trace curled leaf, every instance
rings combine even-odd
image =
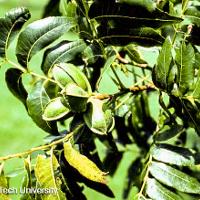
[[[104,135],[112,129],[114,124],[114,119],[110,110],[106,110],[106,111],[103,110],[103,106],[104,102],[102,100],[96,99],[91,97],[88,102],[90,103],[88,111],[84,115],[84,119],[88,127],[95,133],[102,135]]]
[[[91,87],[86,77],[82,71],[77,67],[72,64],[66,63],[61,63],[59,64],[54,66],[52,72],[54,79],[60,83],[63,87],[67,87],[65,86],[70,83],[74,83],[76,84],[84,90],[90,92],[91,92]]]
[[[64,89],[63,94],[64,92],[64,101],[67,102],[67,103],[72,111],[77,112],[84,112],[86,109],[87,103],[89,96],[87,92],[86,92],[80,87],[73,83],[69,83]]]
[[[58,98],[56,98],[49,102],[44,110],[43,119],[47,121],[51,121],[59,119],[63,117],[67,114],[68,114],[70,110],[65,106],[62,104],[61,99],[59,96]]]

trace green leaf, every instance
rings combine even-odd
[[[165,141],[170,139],[178,135],[184,131],[184,130],[183,126],[175,124],[176,125],[165,126],[160,130],[158,130],[154,136],[154,140],[157,142]]]
[[[91,44],[84,50],[83,55],[83,60],[84,60],[86,64],[93,64],[97,61],[99,57],[103,57],[102,52],[102,50],[100,44],[97,42],[95,41]]]
[[[100,76],[96,84],[97,87],[97,89],[104,75],[105,73],[106,75],[106,73],[114,62],[116,58],[116,54],[115,54],[111,56],[106,60],[106,61],[104,65]]]
[[[25,106],[26,108],[26,100],[28,95],[26,90],[25,89],[23,85],[22,78],[22,74],[24,73],[20,70],[15,68],[11,68],[6,71],[5,79],[6,79],[7,86],[13,95],[19,99]]]
[[[153,161],[150,167],[149,168],[151,175],[157,179],[160,182],[168,186],[178,190],[186,193],[199,194],[200,192],[200,184],[196,178],[192,177],[191,176],[163,163]]]
[[[189,1],[190,0],[182,0],[182,13],[184,13],[187,8]]]
[[[136,47],[134,47],[136,46],[131,44],[124,47],[125,52],[126,50],[129,57],[130,57],[131,61],[133,61],[140,64],[146,64],[148,63],[144,60],[143,59],[140,54]]]
[[[0,188],[5,189],[9,189],[9,185],[8,180],[5,176],[1,174],[0,177]],[[8,194],[0,192],[0,199],[3,200],[11,200],[11,199]]]
[[[59,63],[53,67],[52,72],[54,79],[63,87],[70,83],[74,83],[76,84],[84,90],[89,92],[90,94],[91,92],[91,87],[89,82],[87,78],[83,72],[77,67],[72,64],[68,63]]]
[[[165,90],[169,90],[167,89],[172,86],[173,80],[170,73],[171,69],[172,55],[171,51],[172,49],[172,44],[170,38],[171,37],[167,37],[163,45],[157,60],[157,64],[156,65],[154,68],[153,80],[155,85],[160,88]]]
[[[44,112],[44,109],[50,101],[50,99],[45,90],[44,87],[45,82],[41,81],[39,81],[34,84],[34,85],[31,92],[28,95],[27,103],[28,111],[29,115],[38,126],[45,131],[54,134],[52,135],[56,135],[58,134],[57,127],[55,122],[48,122],[42,119],[42,116]]]
[[[70,142],[68,142],[64,144],[64,154],[65,158],[69,164],[73,167],[83,176],[92,181],[101,183],[106,184],[106,179],[105,177],[107,173],[103,172],[97,167],[95,163],[90,160],[85,156],[81,154],[73,148]]]
[[[87,111],[83,116],[86,124],[87,124],[88,128],[90,128],[92,132],[93,132],[100,135],[106,135],[107,133],[107,132],[111,131],[114,125],[114,118],[112,117],[112,113],[108,110],[104,111],[103,108],[104,101],[97,99],[91,97],[88,101],[89,105],[89,109]]]
[[[53,192],[49,194],[43,195],[42,198],[44,200],[50,200],[48,199],[57,200],[66,200],[65,194],[61,191],[60,185],[58,184],[56,179],[60,179],[59,178],[55,176],[55,171],[58,167],[59,166],[57,160],[55,160],[56,158],[52,154],[50,158],[46,158],[42,155],[38,155],[37,157],[35,169],[35,175],[39,184],[40,188],[47,189],[52,189]]]
[[[194,24],[198,26],[199,28],[200,26],[200,12],[199,7],[190,6],[186,11],[184,15],[185,21],[184,19],[184,23],[187,25],[190,24]]]
[[[162,162],[180,166],[194,166],[196,163],[197,165],[195,158],[195,154],[193,153],[188,149],[165,144],[157,144],[159,145],[154,145],[151,150],[151,153],[154,159]]]
[[[89,96],[87,92],[86,92],[80,87],[73,83],[69,83],[64,89],[62,92],[63,93],[65,98],[64,97],[65,104],[69,106],[70,110],[74,111],[75,112],[85,112],[87,107],[87,103]]]
[[[198,72],[198,76],[196,81],[194,85],[194,88],[191,95],[194,99],[200,99],[200,69]]]
[[[2,189],[6,188],[4,189],[8,189],[9,187],[9,182],[8,178],[4,176],[3,167],[4,167],[4,163],[1,164],[0,162],[0,188]],[[8,194],[0,192],[0,199],[3,200],[11,200],[11,199]]]
[[[182,200],[181,197],[174,193],[168,189],[166,188],[157,181],[156,180],[152,178],[148,178],[147,180],[146,187],[146,192],[148,196],[154,200]]]
[[[162,45],[164,38],[155,30],[154,29],[145,27],[145,28],[130,29],[116,28],[111,28],[101,33],[100,31],[100,38],[105,44],[120,45],[126,45],[132,42],[132,43],[140,45],[150,47],[148,46]]]
[[[71,42],[63,41],[55,46],[46,50],[44,54],[42,65],[42,69],[45,74],[48,74],[49,71],[55,64],[64,62],[68,62],[76,59],[78,55],[82,53],[86,47],[85,41],[81,40]]]
[[[117,2],[121,3],[125,3],[131,5],[136,5],[144,7],[149,11],[151,11],[155,10],[156,6],[155,2],[152,0],[118,0]]]
[[[44,114],[42,116],[43,120],[48,121],[52,121],[57,120],[63,117],[69,113],[70,111],[67,107],[62,104],[61,99],[59,96],[58,98],[56,98],[50,101],[46,106],[44,110]]]
[[[29,10],[23,7],[18,7],[20,8],[15,8],[6,13],[5,18],[0,18],[0,39],[1,37],[0,44],[0,57],[4,58],[6,53],[7,52],[5,52],[9,45],[20,30],[25,22],[30,18],[30,15]]]
[[[180,92],[183,94],[188,90],[193,82],[194,78],[194,63],[195,53],[193,48],[191,44],[186,45],[183,41],[179,48],[177,48],[176,53],[176,58],[175,58],[178,68],[178,84]]]
[[[18,40],[16,51],[16,53],[18,61],[22,66],[27,67],[29,62],[34,55],[47,46],[53,42],[61,36],[66,32],[75,27],[75,20],[71,18],[61,17],[49,17],[34,22],[28,25],[25,30],[20,33]]]

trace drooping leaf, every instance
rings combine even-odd
[[[153,146],[151,152],[154,159],[161,162],[172,164],[180,166],[193,166],[199,163],[196,163],[195,156],[195,154],[193,153],[188,149],[165,144],[159,144]]]
[[[64,144],[64,154],[65,158],[69,164],[73,167],[83,176],[92,181],[101,183],[106,184],[106,179],[105,175],[108,173],[103,172],[97,167],[95,163],[94,163],[85,156],[81,154],[73,148],[70,142],[68,142]]]
[[[85,112],[87,107],[87,102],[89,97],[88,93],[74,83],[69,83],[64,89],[63,93],[64,99],[64,100],[71,110],[75,112]]]
[[[39,184],[40,188],[46,189],[44,188],[50,189],[53,191],[49,194],[43,195],[42,199],[47,200],[51,199],[54,200],[66,200],[65,194],[62,192],[60,187],[61,187],[56,179],[59,179],[59,177],[56,177],[55,172],[55,171],[58,167],[58,163],[55,157],[56,156],[51,155],[51,157],[47,158],[46,158],[42,155],[38,155],[37,157],[35,169],[35,175]]]
[[[25,30],[21,32],[19,36],[16,50],[16,54],[18,61],[23,67],[27,67],[29,62],[34,55],[47,46],[53,42],[61,36],[66,32],[75,27],[75,20],[71,18],[61,17],[49,17],[34,22],[27,26]]]
[[[54,121],[59,119],[63,117],[69,113],[70,112],[69,108],[68,108],[62,104],[61,99],[59,96],[58,98],[56,98],[52,100],[48,103],[44,109],[44,112],[42,116],[43,120],[48,121]]]
[[[163,163],[153,161],[149,169],[152,176],[154,177],[160,182],[168,186],[176,189],[180,191],[188,193],[199,194],[200,192],[200,182],[195,178],[189,175],[174,168]]]
[[[183,41],[182,43],[178,49],[176,51],[176,57],[175,59],[177,63],[178,67],[178,84],[180,92],[183,94],[189,89],[193,82],[194,76],[194,63],[195,53],[193,48],[191,44],[186,45]]]
[[[107,133],[108,132],[112,130],[114,123],[114,119],[110,110],[103,111],[103,106],[104,102],[101,100],[97,99],[91,97],[88,101],[89,103],[89,108],[83,116],[86,124],[87,124],[88,128],[90,128],[94,133],[102,135],[106,135]]]
[[[28,95],[27,92],[24,87],[22,81],[22,76],[23,72],[20,70],[15,68],[11,68],[6,71],[6,75],[5,76],[7,85],[12,94],[20,100],[25,106],[26,108],[26,100]]]
[[[168,189],[166,188],[157,181],[156,180],[152,178],[148,178],[147,180],[146,187],[146,192],[148,196],[154,200],[181,200],[181,197],[176,194]]]
[[[167,37],[163,45],[157,60],[157,63],[155,67],[154,68],[154,73],[153,78],[154,84],[158,87],[162,89],[167,90],[172,86],[173,82],[173,77],[171,77],[171,72],[170,74],[171,69],[172,55],[171,51],[172,49],[172,45],[171,41],[169,37]]]
[[[50,133],[54,135],[56,135],[58,134],[57,127],[55,122],[48,122],[42,119],[42,116],[44,112],[44,110],[46,106],[50,101],[50,99],[45,90],[44,87],[45,82],[41,81],[37,81],[39,82],[36,82],[32,89],[32,90],[28,95],[27,102],[28,112],[30,116],[33,120],[39,127],[45,131]]]
[[[20,30],[25,22],[30,18],[30,15],[29,10],[23,7],[18,7],[20,8],[16,8],[12,9],[6,13],[5,18],[0,18],[0,57],[4,58],[5,56],[5,52],[9,45]]]
[[[42,66],[41,68],[46,75],[48,72],[55,64],[64,62],[68,62],[73,60],[77,58],[77,56],[83,52],[86,47],[85,41],[81,40],[71,42],[63,41],[55,46],[51,48],[46,50],[44,54]]]
[[[89,92],[90,94],[91,92],[91,87],[89,82],[87,78],[83,72],[77,67],[72,64],[68,63],[59,63],[53,67],[52,72],[54,78],[61,86],[65,87],[66,85],[70,83],[74,83],[76,84],[84,90]]]

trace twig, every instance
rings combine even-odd
[[[65,137],[55,141],[49,144],[44,145],[37,147],[32,148],[24,152],[22,152],[14,154],[8,155],[9,156],[0,157],[0,161],[3,161],[8,160],[14,158],[18,158],[26,156],[31,154],[36,151],[43,150],[50,148],[59,144],[67,141],[73,136],[74,132],[75,132],[80,129],[83,125],[81,125],[83,124],[79,125],[76,129],[65,136]]]
[[[150,165],[152,161],[152,157],[150,154],[149,159],[146,165],[147,167],[146,173],[144,177],[143,183],[139,192],[137,195],[139,197],[143,196],[143,192],[148,178],[149,174],[149,165]]]

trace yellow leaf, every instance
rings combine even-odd
[[[102,171],[97,167],[95,163],[90,160],[85,156],[81,154],[73,148],[70,142],[68,142],[64,144],[64,154],[65,158],[69,164],[73,167],[82,175],[88,179],[93,181],[102,183],[106,184],[106,179],[107,178],[104,176],[108,174]]]

